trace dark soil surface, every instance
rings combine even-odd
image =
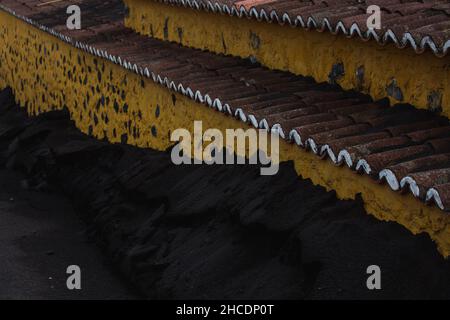
[[[75,128],[66,112],[53,112],[29,119],[13,102],[11,94],[5,91],[0,96],[0,165],[24,174],[26,190],[42,193],[41,203],[54,202],[52,195],[62,193],[71,199],[78,214],[89,226],[89,235],[94,238],[117,268],[149,298],[206,299],[328,299],[450,298],[450,261],[443,260],[426,234],[415,236],[398,224],[378,221],[364,211],[361,201],[340,201],[335,194],[298,177],[291,163],[283,163],[276,176],[260,176],[258,166],[210,166],[204,165],[176,166],[171,163],[169,153],[140,149],[124,145],[114,145],[85,136]],[[366,268],[376,264],[381,268],[382,290],[368,290]],[[49,236],[43,231],[36,236],[36,243]],[[65,241],[61,232],[53,231],[55,237]],[[1,250],[9,250],[7,244],[2,244]],[[34,264],[32,257],[26,263]]]
[[[85,232],[86,228],[85,224],[77,218],[69,200],[57,192],[45,192],[27,189],[25,179],[21,174],[0,168],[0,299],[131,299],[139,297],[137,293],[127,281],[122,280],[116,269],[102,256],[101,251],[94,243],[90,242]],[[79,265],[81,272],[81,290],[69,290],[65,282],[69,276],[66,271],[69,265]]]

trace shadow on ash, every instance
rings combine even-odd
[[[0,94],[0,162],[9,168],[23,172],[28,178],[28,187],[46,191],[61,190],[73,201],[78,213],[88,225],[91,233],[114,263],[148,298],[169,299],[334,299],[450,298],[450,263],[439,255],[432,241],[424,234],[415,236],[398,224],[379,221],[365,213],[361,200],[344,201],[336,199],[335,194],[298,177],[291,163],[282,163],[278,175],[261,177],[258,166],[243,165],[235,166],[176,166],[172,164],[169,152],[160,152],[96,140],[83,134],[75,128],[66,111],[57,111],[30,118],[15,104],[11,91],[7,89]],[[366,284],[369,265],[378,265],[381,270],[381,290],[369,290]]]

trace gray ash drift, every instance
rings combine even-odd
[[[298,177],[291,163],[283,163],[277,176],[260,176],[257,166],[173,166],[168,153],[140,149],[124,145],[115,145],[93,139],[82,134],[73,126],[66,112],[53,112],[31,119],[15,105],[10,91],[5,90],[0,95],[0,163],[25,173],[30,187],[49,191],[56,187],[71,197],[79,212],[89,225],[92,233],[124,273],[150,298],[210,299],[231,298],[273,298],[277,299],[332,298],[450,298],[450,263],[440,256],[431,240],[425,235],[414,236],[398,224],[378,221],[365,213],[361,201],[339,201],[334,194]],[[369,291],[366,287],[366,268],[373,264],[380,265],[382,272],[382,291]]]

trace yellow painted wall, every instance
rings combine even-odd
[[[150,35],[159,39],[174,41],[186,46],[243,57],[254,57],[262,64],[273,69],[286,70],[299,75],[312,76],[319,82],[327,81],[334,64],[344,64],[345,75],[336,81],[345,89],[355,89],[368,93],[375,99],[380,99],[388,96],[386,88],[395,82],[403,95],[403,102],[412,104],[420,108],[436,109],[440,106],[445,116],[450,117],[450,56],[439,58],[429,51],[418,56],[412,48],[398,49],[393,45],[381,46],[375,41],[364,42],[358,38],[349,39],[342,35],[336,36],[328,32],[309,31],[288,26],[281,26],[275,23],[259,22],[254,19],[239,18],[163,4],[149,0],[124,0],[131,12],[126,20],[126,25],[145,35]],[[363,82],[357,75],[358,70],[364,70]],[[400,101],[389,96],[392,103]]]
[[[98,138],[106,138],[112,142],[120,142],[124,134],[128,136],[127,143],[141,147],[150,147],[157,150],[166,150],[171,144],[169,137],[173,129],[184,128],[192,130],[194,120],[203,120],[203,128],[234,129],[248,126],[243,123],[156,84],[150,80],[128,71],[108,61],[97,58],[73,47],[1,11],[0,13],[0,88],[11,86],[19,103],[26,106],[30,115],[67,107],[76,126],[85,133],[89,133]],[[336,190],[338,197],[342,199],[353,199],[360,193],[364,201],[367,212],[382,220],[393,220],[403,225],[414,233],[427,232],[436,243],[439,251],[447,258],[450,254],[450,216],[434,207],[429,207],[410,196],[392,192],[387,186],[378,184],[366,176],[361,176],[345,167],[336,167],[328,161],[321,160],[315,155],[281,140],[280,147],[281,161],[292,160],[299,175],[331,190]]]

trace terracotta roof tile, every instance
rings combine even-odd
[[[426,111],[417,110],[410,106],[400,105],[389,107],[385,101],[372,101],[367,96],[354,92],[347,92],[327,83],[317,84],[312,79],[294,75],[287,72],[272,71],[248,60],[212,54],[141,36],[124,27],[122,21],[125,10],[119,0],[89,0],[89,9],[84,10],[84,16],[93,22],[87,30],[71,32],[58,27],[65,24],[56,13],[70,2],[62,1],[59,6],[52,9],[31,6],[31,1],[0,0],[3,9],[87,52],[111,61],[199,102],[260,128],[265,128],[304,148],[311,150],[321,157],[328,157],[335,165],[344,164],[354,170],[369,174],[375,181],[385,181],[394,190],[407,189],[422,200],[434,202],[443,210],[450,211],[450,125],[448,120]],[[42,20],[54,25],[53,30],[42,24]],[[403,3],[400,7],[388,6],[398,11],[403,8]],[[16,12],[7,11],[13,6]],[[269,5],[281,5],[277,2]],[[62,30],[58,34],[55,29]]]

